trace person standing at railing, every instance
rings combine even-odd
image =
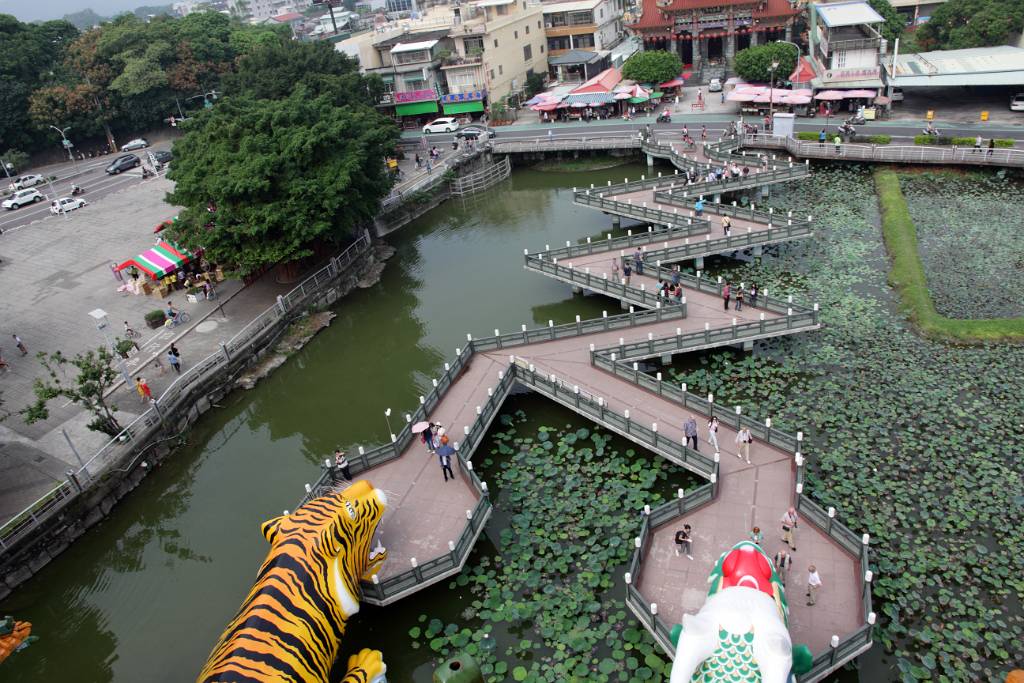
[[[743,304],[744,298],[744,294],[742,286],[737,288],[735,296],[735,311],[742,311]]]
[[[644,256],[641,247],[637,247],[636,251],[634,253],[634,269],[637,274],[642,276],[644,273]]]
[[[632,272],[628,262],[623,263],[623,284],[629,287],[631,278]]]
[[[680,267],[677,263],[672,269],[671,281],[674,288],[679,286],[681,277]]]
[[[620,279],[620,273],[619,258],[612,258],[612,272],[613,278],[617,283]]]
[[[704,201],[702,197],[697,199],[694,205],[695,215],[698,217],[702,217],[704,208]]]
[[[683,291],[681,284],[677,283],[674,286],[674,296],[675,300],[678,305],[682,305]]]
[[[340,473],[343,478],[348,481],[352,480],[349,462],[347,460],[345,452],[337,445],[335,452],[335,470]]]
[[[990,157],[994,154],[995,144],[995,138],[990,138],[987,151],[987,156]]]
[[[758,306],[757,305],[758,289],[756,283],[752,283],[749,290],[750,298],[750,305],[754,307]]]
[[[841,145],[842,141],[841,137],[837,134],[834,138],[833,142],[834,142],[836,156],[841,154]]]
[[[724,310],[729,310],[729,305],[731,293],[731,287],[730,282],[726,281],[722,289],[721,294],[724,304]]]
[[[684,424],[684,434],[686,438],[686,446],[690,447],[692,440],[692,446],[693,450],[699,452],[697,424],[692,413]]]
[[[983,140],[980,134],[975,137],[974,148],[975,152],[981,153]]]

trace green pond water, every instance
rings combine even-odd
[[[179,681],[192,679],[248,590],[267,548],[258,524],[295,505],[333,447],[383,443],[389,433],[383,412],[390,407],[398,415],[412,407],[469,331],[480,336],[533,324],[618,312],[617,301],[572,295],[566,286],[522,269],[522,251],[603,234],[610,226],[607,217],[571,203],[571,187],[638,177],[646,168],[625,166],[603,171],[568,173],[517,172],[501,188],[467,202],[451,201],[387,239],[398,249],[377,286],[354,292],[338,304],[332,325],[253,391],[233,393],[190,432],[187,445],[150,476],[101,523],[2,604],[0,612],[31,621],[40,641],[2,665],[0,681]],[[429,681],[431,652],[414,648],[407,632],[421,614],[459,623],[465,595],[444,582],[411,599],[383,610],[365,607],[351,628],[346,648],[365,644],[383,649],[392,681]],[[512,399],[538,424],[586,426],[586,422],[533,397]],[[498,509],[469,564],[494,553],[506,512]],[[499,646],[522,635],[494,630]],[[666,491],[681,484],[665,481]]]

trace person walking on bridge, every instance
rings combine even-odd
[[[694,205],[695,213],[696,217],[703,217],[704,202],[703,198],[698,198]]]
[[[791,506],[781,518],[782,539],[795,553],[796,549],[794,535],[794,531],[798,524],[798,516],[795,508]]]
[[[634,268],[637,274],[642,276],[644,273],[644,256],[641,247],[637,247],[637,248],[634,254]]]
[[[734,442],[738,445],[737,458],[744,458],[748,464],[751,464],[750,455],[750,445],[753,441],[751,433],[746,427],[742,427],[738,432]]]
[[[690,560],[693,560],[692,551],[692,530],[691,525],[685,523],[684,527],[676,532],[674,539],[676,546],[676,556],[679,556],[682,551]]]
[[[714,448],[714,453],[719,453],[720,449],[717,434],[719,430],[719,419],[714,415],[708,423],[708,441]]]
[[[620,275],[619,258],[612,258],[612,272],[613,278],[617,283],[620,279]]]
[[[629,286],[632,274],[632,270],[627,260],[623,265],[623,282],[625,286]]]
[[[724,216],[722,219],[723,232],[726,237],[730,236],[731,230],[731,220],[729,216]]]
[[[721,292],[724,304],[724,310],[729,310],[729,304],[731,292],[731,288],[730,284],[727,280]]]
[[[807,591],[806,595],[807,599],[807,605],[812,606],[816,604],[817,598],[817,594],[822,585],[822,581],[814,565],[810,565],[808,568],[808,576]]]
[[[792,555],[783,547],[778,551],[774,557],[774,562],[776,571],[784,587],[785,586],[793,561]]]
[[[692,448],[699,453],[697,423],[692,413],[684,424],[684,434],[686,438],[686,446],[690,447],[692,441]]]

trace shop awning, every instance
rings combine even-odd
[[[152,279],[159,279],[178,270],[194,258],[192,254],[187,250],[176,247],[165,241],[161,241],[154,247],[133,258],[118,265],[117,270],[122,270],[134,265]]]
[[[397,115],[402,116],[410,116],[431,113],[437,113],[437,101],[426,101],[424,102],[419,102],[403,104],[397,104],[395,110]]]
[[[455,114],[473,112],[480,112],[484,111],[484,106],[482,101],[471,101],[469,102],[461,102],[443,103],[442,107],[445,114]]]

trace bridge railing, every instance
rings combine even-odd
[[[582,191],[574,194],[575,203],[640,220],[649,220],[658,224],[678,226],[684,223],[687,217],[676,212],[671,212],[626,201],[605,198],[590,192]],[[699,224],[692,224],[687,227],[693,235],[702,233]],[[708,227],[704,226],[703,232],[707,231]]]
[[[938,147],[911,145],[877,145],[854,143],[842,143],[838,154],[832,142],[800,141],[792,138],[759,134],[744,135],[744,146],[784,149],[794,156],[843,160],[883,161],[897,163],[967,164],[978,165],[1024,167],[1024,150],[1005,148],[976,150],[971,146]]]
[[[789,162],[787,166],[769,169],[734,178],[728,177],[712,182],[704,180],[670,189],[655,190],[653,198],[656,203],[691,207],[698,197],[719,194],[802,178],[809,175],[809,166],[805,163],[795,163]]]
[[[763,230],[753,230],[741,231],[737,228],[733,230],[733,234],[727,237],[712,239],[698,240],[692,243],[645,251],[646,262],[655,262],[662,261],[670,263],[685,260],[704,255],[744,249],[753,246],[786,241],[811,236],[813,232],[811,225],[803,220],[791,225],[776,226]],[[621,259],[628,260],[631,256],[625,255]]]
[[[662,300],[655,291],[647,291],[645,284],[639,288],[628,285],[610,278],[601,277],[583,270],[568,267],[531,255],[525,255],[526,267],[555,277],[591,290],[605,293],[618,299],[636,303],[647,308],[658,308],[662,306]],[[686,303],[680,307],[685,318]]]
[[[593,241],[589,237],[584,245],[578,243],[534,253],[535,256],[551,259],[561,259],[604,252],[613,252],[618,249],[630,249],[636,246],[644,245],[684,238],[696,234],[703,234],[710,231],[710,223],[705,219],[680,216],[680,223],[676,225],[649,225],[646,230],[629,231],[628,235],[613,238],[609,235],[606,239]],[[701,229],[693,230],[693,225]],[[529,254],[529,250],[524,250],[524,254]]]
[[[540,151],[564,151],[588,149],[634,149],[639,148],[641,143],[636,133],[620,135],[605,134],[601,135],[564,135],[540,136],[530,139],[504,140],[499,137],[491,139],[489,143],[492,152],[501,154]]]
[[[556,377],[537,372],[535,366],[518,359],[515,365],[517,377],[522,384],[564,405],[602,425],[631,438],[670,461],[703,477],[717,480],[718,463],[657,431],[656,426],[649,427],[638,423],[628,416],[628,412],[620,414],[608,408],[607,401],[600,397],[589,396],[577,386],[570,386]]]

